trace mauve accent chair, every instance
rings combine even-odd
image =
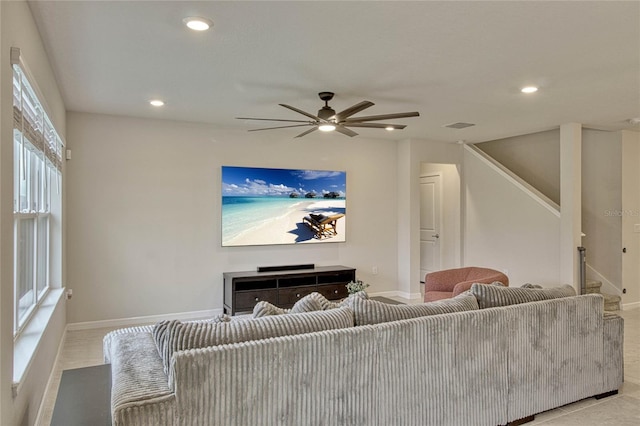
[[[477,267],[464,267],[437,271],[426,274],[425,281],[425,290],[424,301],[426,302],[439,300],[453,297],[465,291],[470,289],[473,283],[481,283],[490,284],[496,281],[500,282],[507,287],[510,284],[507,276],[499,271],[487,268]]]

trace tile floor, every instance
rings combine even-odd
[[[536,415],[535,420],[527,425],[564,426],[640,426],[640,308],[618,312],[625,320],[624,356],[625,382],[617,395],[599,400],[590,398]],[[45,394],[41,414],[38,425],[48,426],[50,423],[58,387],[63,370],[103,364],[102,349],[102,337],[114,328],[102,328],[89,330],[71,331],[67,333],[61,355],[53,371],[48,389]],[[398,298],[393,298],[400,301],[409,302]]]

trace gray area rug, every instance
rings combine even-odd
[[[51,422],[51,426],[111,426],[110,399],[111,377],[110,364],[67,370],[63,371]]]

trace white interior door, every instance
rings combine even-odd
[[[422,282],[427,273],[441,269],[441,246],[440,242],[441,222],[441,175],[432,175],[420,177],[420,278]]]

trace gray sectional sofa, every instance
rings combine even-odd
[[[104,338],[105,360],[112,365],[112,416],[114,425],[405,425],[501,425],[588,397],[618,390],[623,380],[623,320],[618,315],[604,315],[602,295],[571,296],[568,290],[502,289],[479,285],[453,299],[416,306],[392,306],[354,295],[338,306],[324,303],[322,311],[263,316],[255,319],[218,318],[198,323],[173,322],[114,331]]]

